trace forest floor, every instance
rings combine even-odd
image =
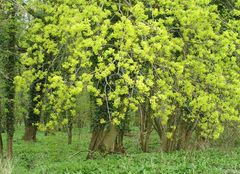
[[[159,152],[159,143],[157,137],[152,137],[151,148],[151,153],[142,153],[138,145],[138,137],[136,131],[136,136],[125,138],[125,146],[128,152],[124,155],[109,155],[102,157],[99,155],[97,159],[93,160],[86,160],[88,146],[90,138],[90,134],[88,129],[75,130],[72,145],[67,145],[67,140],[66,133],[62,132],[58,132],[54,135],[44,136],[44,133],[40,132],[38,134],[38,141],[34,143],[27,143],[22,140],[23,131],[23,127],[19,127],[16,131],[14,142],[14,150],[13,173],[18,174],[68,174],[72,173],[85,174],[161,174],[174,174],[179,173],[192,174],[196,173],[207,174],[219,174],[223,173],[230,174],[240,174],[240,148],[223,149],[217,148],[213,148],[202,151],[182,151],[171,153],[165,153]]]

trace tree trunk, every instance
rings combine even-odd
[[[162,140],[162,144],[161,147],[162,151],[167,152],[171,152],[175,150],[176,150],[176,140],[174,139],[170,139],[165,136],[164,137]]]
[[[90,159],[94,156],[92,156],[95,151],[99,151],[102,153],[111,153],[116,152],[115,143],[116,139],[118,135],[118,131],[116,127],[117,126],[111,125],[110,124],[109,128],[105,128],[104,126],[99,126],[94,129],[96,130],[93,130],[92,136],[89,148],[89,153],[87,157],[89,159]]]
[[[93,129],[91,140],[89,146],[89,152],[87,158],[88,159],[92,158],[93,152],[97,149],[101,142],[101,137],[103,137],[104,127],[102,126],[97,126],[97,127]]]
[[[209,143],[208,139],[203,137],[199,137],[196,141],[196,146],[195,144],[196,149],[200,150],[204,150],[208,148],[209,147]]]
[[[7,136],[7,157],[10,159],[12,159],[13,155],[13,135],[9,134]]]
[[[150,135],[152,131],[152,120],[150,114],[150,110],[149,110],[150,108],[146,105],[142,106],[139,107],[140,119],[140,146],[143,152],[148,152],[149,150],[149,143]]]
[[[6,88],[5,87],[6,93],[6,97],[7,101],[5,102],[6,106],[5,106],[7,110],[6,115],[6,130],[8,138],[7,145],[7,154],[9,158],[12,158],[13,153],[12,144],[13,144],[14,126],[15,117],[14,116],[14,104],[15,90],[14,83],[15,71],[15,67],[17,60],[17,55],[16,57],[17,52],[16,47],[17,43],[16,36],[16,14],[17,8],[15,0],[9,2],[9,11],[7,11],[8,15],[9,24],[8,33],[9,38],[8,41],[8,47],[9,55],[7,58],[4,69],[5,69],[6,75],[7,78],[5,82]]]
[[[191,130],[189,130],[186,123],[184,122],[182,122],[180,126],[179,138],[177,145],[177,150],[181,150],[180,149],[184,150],[188,148],[189,146],[189,141],[192,134]]]
[[[29,126],[25,126],[25,131],[23,139],[26,141],[36,141],[37,127],[38,126],[31,125],[27,125]]]
[[[125,134],[124,130],[120,130],[117,137],[116,137],[114,149],[115,152],[124,153],[125,153],[125,149],[123,143],[124,134]]]
[[[104,135],[102,138],[102,141],[100,145],[100,149],[102,152],[109,153],[114,152],[115,148],[115,141],[118,135],[118,132],[115,126],[114,125],[110,125],[110,126],[109,130],[105,130]]]
[[[154,118],[153,121],[153,127],[157,133],[160,139],[161,140],[163,136],[163,128],[161,124],[161,120],[158,118]]]
[[[189,128],[191,125],[190,126],[181,118],[182,114],[181,108],[177,106],[175,112],[168,120],[168,121],[166,125],[162,125],[161,122],[161,120],[157,118],[154,118],[154,120],[153,125],[157,132],[159,136],[161,143],[161,150],[167,152],[169,152],[182,149],[186,149],[189,145],[189,138],[190,140],[192,134],[192,130]],[[167,133],[171,133],[171,135],[172,136],[168,137]]]

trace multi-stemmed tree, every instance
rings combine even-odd
[[[86,86],[94,103],[94,115],[92,119],[92,136],[89,148],[91,157],[93,151],[99,150],[105,152],[124,152],[123,136],[131,111],[139,111],[141,122],[140,130],[141,147],[144,151],[148,150],[149,137],[153,126],[161,139],[161,146],[164,151],[169,151],[186,148],[190,146],[200,146],[208,140],[218,138],[224,130],[224,123],[229,122],[239,123],[239,36],[239,1],[236,2],[230,16],[222,15],[222,9],[209,0],[196,1],[192,0],[170,1],[112,1],[98,0],[86,1],[61,0],[41,2],[33,0],[32,9],[38,9],[37,17],[32,20],[26,33],[26,45],[27,51],[23,55],[21,60],[26,69],[16,80],[18,86],[29,84],[30,90],[34,90],[30,109],[37,120],[36,122],[30,122],[30,126],[38,126],[43,129],[52,129],[56,126],[68,124],[69,134],[69,144],[71,140],[72,119],[76,114],[76,98],[81,92],[83,87]],[[47,109],[49,113],[48,123],[44,126],[38,123],[42,111]]]

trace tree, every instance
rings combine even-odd
[[[28,90],[30,86],[31,104],[27,127],[34,127],[34,132],[36,132],[38,126],[42,129],[53,129],[60,124],[62,126],[68,123],[69,131],[69,145],[71,142],[72,122],[72,118],[75,114],[75,106],[76,96],[82,91],[82,84],[77,76],[79,73],[79,60],[76,61],[72,56],[76,55],[71,48],[75,46],[75,38],[74,34],[68,35],[70,28],[67,28],[68,22],[76,12],[76,10],[70,10],[64,2],[48,2],[44,3],[35,1],[37,2],[33,5],[38,5],[38,12],[30,12],[35,14],[33,16],[39,15],[30,22],[24,43],[24,47],[28,48],[21,58],[21,62],[27,68],[22,74],[22,76],[17,76],[16,81],[19,87],[21,86]],[[45,126],[40,123],[40,119],[41,111],[49,110],[49,121]],[[59,15],[64,11],[67,15],[69,9],[69,14],[62,19]],[[26,136],[29,132],[27,128],[25,134]],[[35,137],[35,134],[27,137]],[[48,104],[43,102],[48,101]]]
[[[156,129],[161,141],[161,146],[164,151],[170,151],[198,146],[206,141],[218,138],[224,130],[224,123],[229,122],[239,123],[239,83],[238,79],[239,75],[239,33],[237,17],[239,4],[227,20],[223,22],[221,10],[211,0],[201,1],[188,0],[176,1],[129,1],[119,2],[102,0],[84,1],[36,1],[33,10],[37,3],[39,17],[32,20],[27,32],[26,46],[27,50],[20,59],[27,69],[15,80],[21,85],[30,87],[35,91],[32,106],[35,115],[40,115],[41,110],[49,109],[49,119],[45,126],[38,123],[39,128],[50,129],[68,124],[69,144],[71,140],[72,119],[76,114],[76,98],[82,91],[83,87],[87,87],[94,105],[94,114],[92,120],[92,134],[88,157],[92,158],[92,152],[99,151],[106,153],[113,152],[124,152],[123,141],[124,131],[131,116],[129,112],[141,111],[141,139],[142,149],[146,152],[152,126]]]
[[[7,154],[11,159],[13,152],[13,146],[14,124],[14,103],[15,89],[13,81],[16,73],[15,68],[17,60],[17,52],[16,48],[17,44],[16,33],[16,18],[17,20],[16,13],[17,9],[15,1],[11,1],[3,4],[4,8],[6,11],[6,24],[7,29],[5,35],[6,33],[6,50],[7,54],[4,61],[4,67],[5,77],[6,75],[5,83],[6,99],[5,106],[7,110],[6,115],[6,121],[7,141]]]
[[[165,17],[164,25],[169,32],[168,40],[163,43],[168,48],[160,55],[154,57],[162,57],[158,60],[163,63],[156,62],[155,68],[156,70],[155,93],[151,98],[152,109],[156,112],[154,115],[159,121],[157,130],[160,134],[163,150],[168,151],[180,149],[189,147],[189,139],[195,139],[197,146],[202,140],[213,139],[217,139],[224,130],[224,122],[228,122],[235,121],[239,123],[239,115],[237,109],[238,107],[235,102],[238,95],[236,85],[240,82],[230,80],[229,74],[238,74],[239,70],[239,65],[236,61],[238,56],[237,45],[238,36],[232,29],[221,30],[226,24],[221,23],[221,17],[218,13],[215,5],[208,5],[209,2],[182,1],[180,2],[165,2],[158,4],[162,9],[163,21]],[[171,5],[172,11],[168,10]],[[236,40],[235,43],[232,39]]]
[[[0,91],[2,95],[4,92],[4,86],[3,82],[5,77],[3,77],[3,63],[4,63],[3,61],[7,53],[2,51],[5,50],[6,42],[5,44],[6,23],[5,16],[3,12],[4,11],[3,8],[4,7],[2,3],[0,6],[0,23],[2,27],[0,27],[0,51],[1,49],[0,56],[0,62],[1,60],[0,67],[0,73],[1,71],[0,80],[1,82],[0,87]],[[3,109],[4,111],[3,102],[4,98],[1,94],[0,103],[0,156],[2,156],[3,152],[3,143],[2,134],[4,130],[3,129],[3,120],[4,114]]]

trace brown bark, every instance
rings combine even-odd
[[[185,150],[190,147],[190,144],[189,144],[192,133],[192,130],[188,128],[187,124],[184,122],[180,122],[182,123],[178,123],[178,125],[175,131],[173,131],[173,135],[171,139],[166,139],[168,138],[164,136],[162,139],[162,150],[166,152],[168,152],[178,150]]]
[[[3,154],[3,146],[2,133],[0,131],[0,156],[4,155]]]
[[[118,132],[115,126],[111,125],[108,131],[107,129],[104,134],[104,136],[102,142],[100,146],[100,149],[104,152],[108,153],[110,152],[114,152],[115,148],[115,141],[118,135]]]
[[[171,140],[170,140],[165,137],[162,139],[162,142],[161,147],[162,151],[166,152],[170,152],[172,149],[172,145]]]
[[[94,151],[96,148],[97,150],[97,148],[101,142],[101,137],[102,139],[103,135],[104,128],[100,127],[96,128],[95,128],[92,133],[91,141],[90,142],[89,149],[90,151]]]
[[[173,150],[174,146],[175,143],[173,139],[168,139],[166,136],[166,132],[167,128],[164,128],[161,124],[161,123],[160,119],[156,118],[155,119],[154,117],[153,126],[157,133],[161,142],[161,150],[165,152],[169,152]]]
[[[163,136],[163,129],[161,125],[161,122],[159,118],[154,118],[153,121],[153,126],[158,135],[160,139],[161,140]]]
[[[30,125],[29,126],[25,126],[25,132],[23,138],[23,140],[28,141],[36,141],[37,127],[38,126]]]
[[[165,134],[166,130],[164,129],[167,129],[163,127],[161,123],[161,119],[158,118],[154,118],[153,122],[153,126],[157,133],[161,142],[161,147],[160,147],[162,151],[167,152],[171,151],[172,147],[172,143],[170,139],[167,139],[166,135]]]
[[[116,152],[117,149],[115,147],[116,140],[119,134],[118,130],[117,130],[116,126],[112,125],[110,125],[110,127],[106,129],[102,126],[100,127],[96,127],[93,131],[91,141],[89,147],[89,152],[87,158],[90,159],[93,157],[93,153],[96,151],[100,151],[102,153],[111,153]]]
[[[10,159],[12,159],[13,155],[13,136],[8,134],[7,141],[7,157]]]
[[[177,150],[184,149],[182,150],[186,150],[190,145],[189,146],[189,141],[191,137],[192,133],[191,130],[188,129],[186,123],[182,123],[181,126],[181,130],[179,131],[181,131],[179,135],[180,138],[177,145]]]
[[[124,153],[125,153],[125,149],[123,145],[123,141],[124,135],[124,133],[125,135],[124,130],[121,130],[116,138],[114,150],[115,152]]]
[[[208,148],[209,147],[209,143],[208,139],[201,137],[197,139],[196,144],[197,145],[195,145],[198,150],[204,150]]]
[[[103,135],[104,128],[99,126],[99,127],[94,128],[89,146],[89,152],[87,156],[87,159],[91,159],[94,151],[95,151],[101,142],[101,138]]]
[[[140,114],[140,146],[143,152],[148,152],[149,150],[149,143],[150,135],[152,131],[152,120],[147,107],[145,106],[140,106],[139,110]]]
[[[202,149],[206,148],[207,144],[206,142],[201,139],[197,139],[195,143],[190,144],[192,137],[193,133],[196,129],[196,125],[198,121],[198,120],[191,124],[187,123],[186,121],[181,118],[185,111],[183,111],[180,107],[176,107],[175,113],[170,117],[166,125],[162,125],[161,123],[161,119],[157,118],[154,118],[153,122],[153,126],[154,128],[157,132],[159,136],[161,143],[161,150],[167,152],[169,152],[177,150],[185,150],[192,147]],[[166,136],[167,131],[172,133],[172,136],[169,140]],[[185,113],[185,114],[189,114],[187,113]],[[175,127],[174,129],[172,128]],[[197,137],[199,136],[198,134]]]

